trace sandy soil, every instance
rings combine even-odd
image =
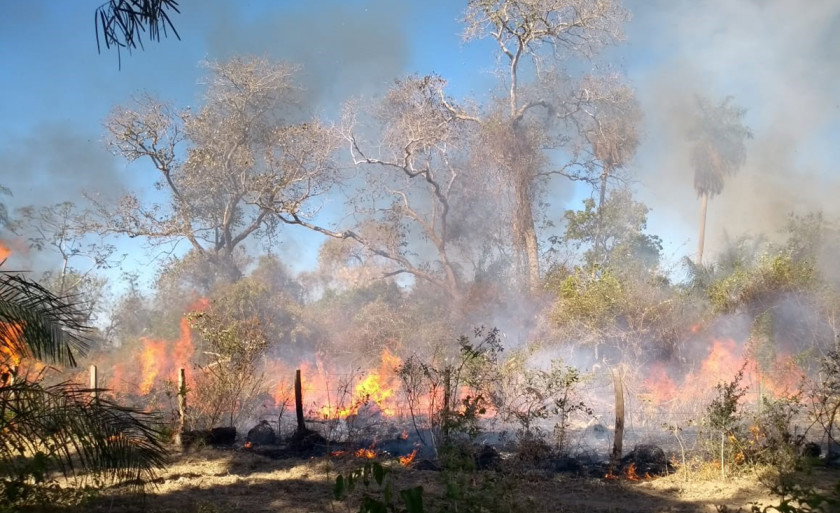
[[[352,458],[334,459],[319,458],[274,460],[242,450],[204,449],[198,452],[176,456],[143,500],[115,489],[83,506],[81,510],[96,512],[124,512],[181,513],[286,512],[290,513],[356,511],[357,505],[352,502],[345,503],[333,501],[332,488],[337,473],[359,467],[361,462]],[[671,512],[714,512],[719,504],[746,511],[754,501],[762,504],[777,503],[755,476],[732,479],[690,480],[674,475],[644,481],[612,480],[575,477],[566,474],[516,473],[516,503],[527,512],[627,512],[648,513]],[[426,490],[427,504],[433,505],[441,489],[439,472],[401,468],[396,461],[381,460],[391,468],[398,488],[422,484]],[[802,478],[827,488],[840,477],[838,473],[820,469]]]

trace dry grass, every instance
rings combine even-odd
[[[114,489],[86,504],[75,508],[54,507],[52,511],[179,513],[287,512],[291,513],[356,511],[357,504],[335,502],[332,496],[332,485],[338,472],[344,472],[362,465],[361,461],[350,458],[330,460],[324,458],[272,460],[246,451],[224,451],[205,449],[199,452],[177,456],[143,499]],[[689,481],[681,474],[635,482],[573,477],[562,474],[555,475],[518,473],[513,478],[517,505],[527,512],[597,512],[604,513],[715,512],[715,505],[724,504],[732,508],[747,507],[752,503],[768,504],[774,501],[756,474],[720,480],[719,476],[709,475],[703,480],[696,473]],[[442,492],[438,472],[402,469],[396,461],[382,462],[392,467],[398,488],[422,484],[427,491],[427,504],[434,505]],[[822,469],[805,478],[819,485],[835,482],[839,475]]]

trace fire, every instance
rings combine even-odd
[[[316,359],[314,368],[310,363],[303,363],[297,366],[301,371],[303,396],[305,404],[314,406],[311,412],[325,420],[345,419],[359,414],[364,407],[388,417],[396,416],[399,411],[397,392],[400,388],[400,381],[396,371],[403,361],[386,348],[380,358],[380,365],[364,373],[355,385],[341,382],[349,377],[333,370],[322,359]],[[274,387],[275,406],[288,408],[293,407],[293,388],[289,378],[281,378]],[[290,376],[294,375],[294,370],[278,362],[269,362],[266,370],[269,375]]]
[[[20,344],[19,339],[23,332],[23,326],[19,323],[4,323],[0,322],[0,370],[7,370],[20,364],[21,358],[19,351]]]
[[[165,342],[146,339],[140,339],[144,342],[144,347],[140,356],[140,364],[142,381],[139,386],[138,391],[140,395],[147,395],[151,390],[161,370],[161,363],[165,361]]]
[[[0,263],[4,262],[11,254],[11,250],[1,241],[0,242]]]
[[[402,456],[398,458],[401,465],[405,467],[409,466],[414,460],[418,452],[418,449],[414,449],[410,454],[403,456]]]
[[[376,451],[372,448],[361,448],[357,450],[354,454],[356,458],[375,459],[377,455]]]
[[[646,394],[646,398],[656,405],[670,401],[676,397],[678,393],[677,387],[667,372],[663,363],[655,362],[647,371],[648,376],[643,383],[644,389],[650,391]]]
[[[626,471],[626,475],[627,479],[632,481],[636,481],[640,480],[640,478],[636,472],[636,466],[634,462],[627,467]]]
[[[181,318],[179,328],[180,332],[177,340],[166,340],[143,337],[140,340],[141,348],[138,356],[139,364],[135,369],[118,364],[114,366],[110,388],[114,390],[142,395],[148,395],[156,385],[166,380],[175,380],[178,368],[184,368],[189,382],[191,378],[191,361],[195,351],[189,321],[185,318]],[[200,300],[193,305],[192,311],[208,306],[206,300]],[[137,383],[136,389],[126,390],[125,382]]]

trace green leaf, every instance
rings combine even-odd
[[[385,475],[385,470],[381,464],[375,461],[372,466],[373,475],[377,485],[381,486]]]
[[[423,486],[417,486],[417,487],[401,490],[400,495],[406,506],[407,513],[424,513],[423,502]]]
[[[393,486],[390,481],[386,483],[383,492],[383,497],[386,504],[392,504],[393,500]]]
[[[346,489],[345,486],[345,480],[343,475],[337,475],[335,483],[333,489],[333,493],[336,500],[341,500],[344,498]]]
[[[382,502],[377,500],[370,497],[365,497],[362,502],[360,506],[360,513],[388,513],[386,505]]]

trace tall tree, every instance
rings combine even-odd
[[[639,133],[641,117],[641,110],[635,97],[635,91],[625,83],[617,75],[607,80],[603,77],[588,77],[584,80],[583,89],[592,92],[593,100],[590,107],[581,109],[583,133],[591,152],[592,160],[600,169],[597,173],[598,202],[597,207],[597,224],[593,246],[595,261],[600,263],[606,252],[604,230],[605,205],[609,180],[619,171],[627,165],[634,155],[639,144]]]
[[[363,183],[349,202],[359,223],[351,230],[339,231],[316,228],[320,232],[338,238],[351,239],[360,244],[364,254],[358,256],[373,265],[382,265],[386,276],[404,273],[440,288],[453,300],[459,301],[472,272],[468,267],[476,245],[493,225],[493,214],[487,200],[491,183],[470,162],[472,131],[468,123],[452,114],[444,97],[445,81],[435,76],[400,79],[380,100],[371,105],[352,102],[347,107],[343,131],[355,165],[361,170]]]
[[[708,199],[722,192],[725,178],[735,174],[746,162],[746,139],[753,137],[750,129],[744,125],[743,120],[746,110],[736,105],[730,96],[716,104],[706,98],[697,96],[696,101],[696,109],[694,122],[688,133],[689,140],[693,143],[691,154],[691,163],[694,169],[694,187],[701,201],[701,209],[696,264],[702,264],[704,245]]]
[[[556,86],[565,82],[558,70],[558,59],[573,56],[591,57],[603,46],[617,41],[622,37],[621,24],[628,19],[628,14],[617,0],[470,0],[464,18],[466,40],[490,37],[498,43],[507,85],[505,114],[494,119],[508,143],[500,146],[505,149],[502,163],[512,191],[512,239],[521,281],[532,290],[536,290],[540,280],[539,248],[535,224],[534,203],[538,192],[536,183],[550,161],[542,155],[543,142],[538,135],[545,130],[527,124],[537,110],[551,118],[570,116],[575,106],[564,104],[563,97]],[[534,77],[532,84],[523,85],[523,77]],[[581,100],[582,95],[575,95],[573,104]]]
[[[242,276],[233,252],[250,236],[263,235],[270,243],[285,215],[305,219],[318,209],[310,202],[333,184],[334,174],[331,157],[335,144],[330,130],[316,121],[301,121],[293,78],[297,70],[294,66],[261,58],[235,58],[228,61],[207,63],[209,73],[204,105],[195,113],[189,109],[178,111],[148,96],[139,98],[132,107],[117,107],[106,121],[109,149],[130,161],[148,159],[159,175],[156,187],[164,193],[165,202],[149,205],[135,194],[126,195],[116,206],[99,203],[99,231],[145,238],[154,245],[186,241],[196,255],[214,264],[231,280]]]

